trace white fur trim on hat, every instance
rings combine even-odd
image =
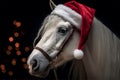
[[[82,16],[70,8],[61,4],[57,6],[56,7],[51,13],[51,14],[55,14],[63,18],[68,21],[73,25],[79,29],[80,29],[82,18]]]
[[[73,54],[75,59],[79,59],[78,60],[83,58],[84,54],[82,50],[75,49]]]

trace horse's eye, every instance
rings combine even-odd
[[[68,29],[64,27],[59,27],[58,32],[59,33],[63,34],[67,33]]]

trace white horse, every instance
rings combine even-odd
[[[118,37],[100,21],[95,17],[94,17],[92,25],[92,28],[89,35],[84,51],[84,55],[83,59],[79,60],[74,59],[73,52],[73,50],[77,48],[79,41],[80,36],[79,31],[79,30],[72,25],[69,21],[65,20],[61,17],[57,15],[51,14],[45,18],[45,19],[42,25],[42,26],[38,32],[38,34],[36,38],[35,37],[34,45],[35,47],[32,52],[28,59],[29,71],[30,74],[41,78],[45,78],[49,73],[50,70],[61,66],[72,60],[72,64],[71,64],[68,76],[68,80],[85,80],[83,79],[92,80],[119,80],[120,78],[120,41]]]

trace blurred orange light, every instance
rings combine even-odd
[[[0,65],[1,71],[2,73],[6,73],[5,65],[3,64]]]
[[[18,37],[19,35],[18,31],[17,33],[16,31],[14,34],[15,37]]]
[[[5,70],[5,65],[3,64],[0,65],[1,70]]]
[[[26,58],[22,58],[22,60],[21,58],[22,62],[26,62]]]
[[[16,53],[18,56],[21,55],[21,51],[18,50]]]
[[[11,62],[12,65],[16,65],[16,59],[13,59]]]
[[[21,26],[21,22],[19,21],[14,20],[13,23],[16,27],[20,27]]]
[[[15,48],[16,46],[18,48],[20,45],[20,43],[16,42],[15,44]]]
[[[9,41],[12,42],[14,41],[14,38],[13,37],[9,37]]]
[[[13,49],[11,45],[9,45],[8,48],[8,50],[12,51],[11,50]]]
[[[23,64],[23,67],[26,69],[28,69],[28,65],[27,64]]]
[[[11,51],[7,50],[6,49],[6,54],[9,55],[11,54]]]
[[[5,69],[0,72],[5,73],[6,73],[6,69]]]
[[[9,76],[13,76],[13,72],[11,71],[8,72]]]
[[[25,47],[25,51],[27,52],[31,49],[29,47]]]

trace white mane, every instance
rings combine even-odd
[[[86,76],[85,75],[87,74],[87,79],[90,80],[119,80],[120,78],[120,49],[119,50],[120,46],[120,41],[118,37],[109,29],[102,23],[97,19],[95,17],[94,19],[88,40],[86,46],[85,51],[84,49],[85,55],[82,61],[83,61],[84,66],[85,68],[85,72],[87,73],[82,72],[79,72],[82,70],[83,72],[84,68],[83,69],[83,70],[78,67],[79,66],[81,65],[80,61],[73,61],[76,62],[72,64],[74,64],[72,68],[71,67],[73,73],[70,73],[70,75],[74,75],[73,76],[71,80],[84,80]],[[77,76],[79,75],[80,77]]]

